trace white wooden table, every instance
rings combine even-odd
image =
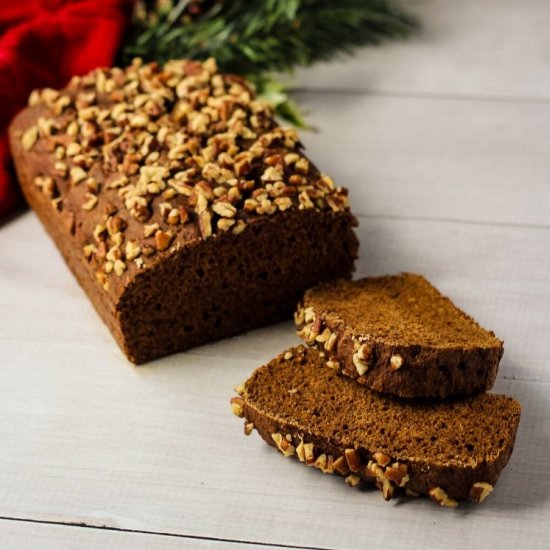
[[[228,404],[233,385],[245,379],[253,369],[298,340],[288,322],[136,368],[127,363],[30,211],[0,227],[0,549],[76,549],[274,548],[341,549],[382,548],[550,548],[550,402],[550,2],[546,0],[419,0],[410,2],[424,23],[424,33],[408,41],[360,51],[355,58],[298,72],[299,99],[319,133],[303,135],[310,154],[334,178],[351,189],[352,204],[360,222],[361,255],[356,275],[413,271],[423,273],[454,300],[507,342],[496,390],[516,396],[524,406],[515,452],[492,495],[483,506],[464,505],[455,510],[440,509],[428,500],[385,503],[377,493],[352,490],[341,481],[282,458],[257,437],[243,437],[241,423],[230,414]]]

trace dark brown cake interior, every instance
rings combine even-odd
[[[123,296],[118,308],[124,337],[122,345],[134,363],[141,363],[157,357],[288,318],[305,290],[322,279],[350,276],[357,247],[357,242],[346,215],[325,216],[315,211],[305,212],[287,212],[266,222],[252,224],[238,237],[228,234],[186,250],[159,264],[153,269],[139,275]]]
[[[416,345],[441,348],[501,347],[501,343],[492,333],[483,329],[470,317],[459,309],[447,298],[442,295],[422,275],[402,274],[395,276],[372,277],[353,282],[340,280],[337,284],[322,285],[307,293],[306,305],[314,308],[317,313],[334,314],[357,333],[391,345]]]
[[[503,395],[485,394],[460,401],[401,400],[381,395],[342,378],[324,365],[324,361],[315,349],[301,347],[292,349],[293,357],[287,360],[280,356],[255,372],[245,385],[245,401],[262,414],[296,426],[300,430],[329,442],[335,442],[344,447],[360,447],[373,451],[383,452],[399,460],[422,462],[437,466],[471,467],[496,461],[513,443],[520,416],[520,404],[512,398]]]

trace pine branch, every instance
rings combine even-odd
[[[128,64],[136,55],[147,61],[163,62],[176,58],[204,59],[214,56],[221,70],[245,75],[255,83],[259,94],[269,98],[281,116],[294,124],[303,125],[298,109],[288,99],[285,88],[267,75],[273,71],[291,71],[295,66],[307,66],[317,61],[327,60],[342,52],[349,53],[355,47],[368,44],[377,44],[385,39],[405,37],[415,30],[417,24],[415,19],[399,7],[395,0],[179,0],[175,4],[170,0],[145,1],[139,4],[135,19],[119,56],[119,63]]]
[[[376,44],[385,39],[405,37],[416,28],[416,20],[399,8],[393,0],[225,0],[214,2],[193,2],[189,0],[180,0],[174,7],[171,2],[162,2],[161,6],[145,12],[135,22],[121,52],[121,62],[126,63],[136,56],[162,62],[172,58],[185,57],[203,59],[214,56],[222,70],[243,74],[254,74],[273,71],[285,71],[297,66],[307,66],[317,61],[329,59],[339,52],[350,52],[353,47],[368,44]]]

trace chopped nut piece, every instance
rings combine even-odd
[[[273,433],[272,438],[278,448],[283,454],[286,458],[292,456],[295,452],[295,448],[287,439],[283,437],[281,433]]]
[[[397,370],[402,367],[403,363],[403,358],[399,355],[396,354],[391,356],[390,361],[390,368],[393,370]]]
[[[82,148],[81,149],[81,145],[75,142],[69,144],[66,148],[66,155],[71,157],[76,155],[80,153]]]
[[[394,483],[399,487],[404,487],[406,483],[411,479],[407,473],[408,469],[406,465],[395,462],[384,471],[384,476],[388,479]]]
[[[307,173],[309,169],[309,164],[308,160],[303,157],[296,161],[294,165],[296,170],[303,173]]]
[[[114,270],[119,278],[126,269],[126,265],[122,260],[118,259],[114,261]]]
[[[84,245],[83,249],[84,257],[89,258],[94,254],[97,252],[97,247],[93,244],[89,244],[85,246]]]
[[[157,250],[160,251],[166,250],[170,245],[173,238],[173,234],[169,231],[165,231],[157,230],[155,233],[155,245]]]
[[[78,166],[73,166],[70,170],[70,179],[72,184],[75,185],[86,179],[88,176],[85,170]]]
[[[128,182],[128,178],[122,174],[118,173],[120,174],[114,174],[108,177],[106,181],[106,186],[109,188],[119,188],[125,186]]]
[[[306,323],[310,323],[314,321],[316,316],[315,317],[315,312],[313,307],[309,307],[304,309],[304,318]]]
[[[307,179],[305,177],[295,174],[294,174],[290,176],[288,180],[291,185],[299,186],[304,184],[307,183]]]
[[[300,158],[298,154],[294,153],[289,153],[284,156],[284,160],[285,164],[289,166],[297,162]]]
[[[54,174],[64,178],[65,177],[66,177],[68,171],[68,167],[66,163],[64,162],[58,161],[54,163]]]
[[[344,455],[348,464],[350,471],[356,473],[361,470],[361,463],[358,455],[355,449],[349,448],[345,450]]]
[[[354,365],[359,375],[360,376],[364,375],[368,370],[369,369],[369,365],[365,360],[361,358],[359,351],[358,351],[353,354],[352,359]]]
[[[446,507],[455,507],[459,504],[457,501],[449,497],[443,489],[439,487],[434,487],[429,490],[429,495],[435,502],[441,506]]]
[[[180,221],[180,212],[177,208],[172,208],[169,212],[167,216],[167,220],[168,224],[173,225],[177,225]]]
[[[377,464],[378,464],[383,467],[387,466],[391,461],[391,458],[383,453],[379,452],[374,452],[373,457]]]
[[[98,196],[90,193],[86,193],[85,196],[85,201],[82,205],[83,209],[88,211],[93,209],[97,204],[98,202]]]
[[[238,220],[235,225],[232,232],[236,235],[240,234],[245,229],[246,225],[244,221],[242,220]]]
[[[324,348],[327,351],[332,351],[336,343],[337,337],[336,333],[331,333],[328,339],[325,341]]]
[[[384,500],[388,501],[392,497],[394,492],[394,488],[391,483],[387,478],[383,477],[384,478],[377,478],[376,484],[382,493]]]
[[[26,130],[22,135],[21,139],[21,143],[23,147],[26,151],[30,151],[32,149],[38,138],[38,126],[32,126]]]
[[[201,235],[204,239],[209,238],[212,234],[211,216],[210,212],[206,211],[201,212],[199,216],[199,227]]]
[[[324,343],[328,340],[332,333],[331,333],[330,329],[326,328],[325,328],[322,333],[318,334],[315,338],[316,341],[320,343]]]
[[[231,409],[233,414],[239,417],[244,417],[244,401],[245,400],[240,397],[234,397],[230,399],[230,401]]]
[[[283,356],[285,360],[288,360],[292,358],[293,356],[293,355],[292,351],[287,351]]]
[[[217,225],[217,226],[220,230],[225,232],[230,230],[233,225],[235,224],[235,220],[226,218],[222,218],[218,220]]]
[[[305,443],[304,446],[304,453],[305,461],[307,465],[311,465],[315,462],[314,449],[314,444],[312,443]]]
[[[304,443],[302,439],[296,448],[296,453],[298,458],[300,462],[305,462],[306,458],[305,459]]]
[[[299,195],[300,208],[305,209],[309,209],[314,208],[314,205],[309,196],[307,192],[308,191],[303,190]]]
[[[493,490],[493,486],[486,482],[475,482],[472,486],[469,493],[469,498],[473,501],[478,503],[482,503]]]
[[[267,167],[261,177],[261,180],[265,182],[266,181],[273,181],[271,182],[279,181],[283,179],[283,174],[278,168],[271,166]]]
[[[292,200],[288,197],[278,197],[274,199],[275,206],[276,205],[280,211],[285,211],[292,207]]]
[[[254,424],[251,422],[249,423],[245,423],[244,428],[244,432],[246,436],[249,436],[252,432],[254,428]]]
[[[235,216],[237,210],[234,206],[229,203],[225,202],[220,202],[212,204],[212,210],[219,215],[227,218],[231,218]]]
[[[344,456],[340,456],[334,461],[333,466],[334,470],[341,474],[341,475],[345,475],[349,474],[350,471],[348,466],[347,461]]]
[[[244,394],[245,388],[244,384],[240,384],[236,386],[235,385],[234,389],[236,393],[240,396]]]
[[[327,455],[323,453],[324,454],[319,455],[315,461],[314,460],[313,466],[322,470],[326,469],[327,461]]]
[[[117,216],[111,216],[107,219],[106,226],[107,230],[110,236],[114,235],[121,232],[126,227],[126,223],[121,217]]]
[[[150,237],[156,233],[156,232],[159,228],[159,224],[158,223],[154,223],[149,225],[144,225],[144,235],[146,238]]]
[[[39,104],[42,100],[41,96],[40,91],[35,89],[31,93],[28,100],[28,106],[34,106]]]
[[[294,313],[294,319],[295,325],[300,326],[304,324],[305,322],[305,312],[303,307],[301,303],[299,304],[298,305],[298,309]]]
[[[141,249],[138,243],[138,241],[128,241],[126,244],[125,255],[127,260],[133,260],[139,256],[141,252]]]
[[[352,474],[345,478],[345,480],[346,484],[351,487],[355,487],[359,485],[361,480],[360,476],[356,474]]]
[[[340,368],[340,364],[338,361],[331,359],[326,362],[326,366],[329,368],[334,369],[338,369]]]

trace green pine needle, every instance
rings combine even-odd
[[[141,5],[119,56],[120,63],[127,64],[136,56],[148,61],[164,62],[176,58],[204,59],[214,57],[222,71],[246,75],[254,81],[260,94],[270,100],[283,118],[299,125],[304,124],[295,105],[289,101],[284,87],[264,75],[276,71],[290,71],[297,66],[307,66],[317,61],[327,60],[342,52],[349,53],[355,47],[368,44],[377,44],[385,39],[405,37],[415,30],[417,23],[414,17],[402,10],[394,0],[182,0],[174,4],[171,0],[161,0],[152,6]]]

